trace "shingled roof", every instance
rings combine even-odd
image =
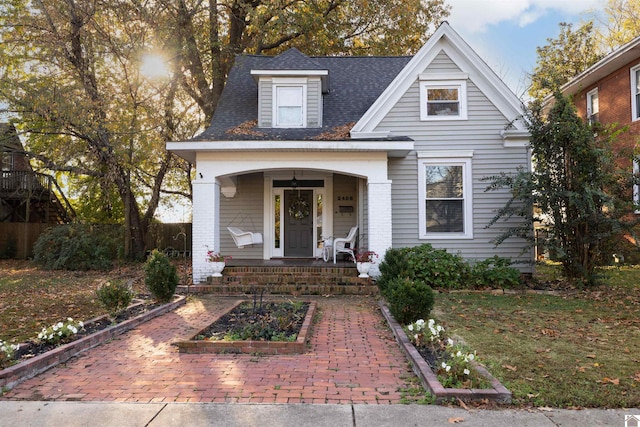
[[[345,126],[358,121],[391,82],[412,58],[408,57],[308,57],[295,49],[291,49],[275,57],[252,55],[239,55],[229,74],[225,88],[209,128],[194,139],[204,141],[227,140],[290,140],[331,139],[331,133],[343,131]],[[258,128],[255,124],[258,118],[258,95],[257,84],[251,74],[252,70],[327,70],[331,84],[328,92],[323,97],[323,126],[319,128],[297,128],[293,129],[273,128]]]

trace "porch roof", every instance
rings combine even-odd
[[[388,157],[404,157],[414,149],[414,141],[407,137],[389,137],[391,138],[347,140],[323,141],[300,140],[296,141],[268,140],[246,141],[193,141],[167,142],[167,150],[171,151],[190,162],[195,164],[197,152],[241,152],[245,153],[258,152],[354,152],[386,152]]]

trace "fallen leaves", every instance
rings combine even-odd
[[[619,385],[620,381],[619,378],[617,378],[611,379],[606,377],[596,382],[604,384],[608,384]]]
[[[513,372],[517,371],[517,367],[509,365],[503,364],[502,367],[508,370]]]
[[[451,424],[455,424],[460,423],[465,421],[465,419],[461,417],[450,417],[448,420],[449,423]]]

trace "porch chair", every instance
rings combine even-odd
[[[239,228],[235,227],[227,227],[235,243],[238,248],[244,248],[244,246],[263,243],[263,238],[261,233],[245,231]]]
[[[335,238],[333,241],[333,260],[334,264],[336,263],[337,253],[346,253],[351,255],[355,263],[355,255],[353,250],[355,246],[357,235],[358,225],[352,227],[348,234],[346,238]]]

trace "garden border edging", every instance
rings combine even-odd
[[[317,304],[315,301],[310,301],[308,309],[295,342],[277,341],[256,341],[252,340],[236,341],[223,341],[198,340],[192,339],[172,343],[178,347],[180,353],[189,353],[193,354],[210,353],[251,354],[257,353],[267,355],[282,355],[301,354],[305,352],[305,346],[315,313]],[[227,312],[220,315],[218,319],[238,306],[248,300],[239,300]],[[203,331],[199,331],[195,336],[199,335]]]
[[[145,322],[185,304],[186,296],[176,296],[175,300],[140,315],[81,338],[60,346],[52,350],[21,362],[0,371],[0,390],[9,390],[25,380],[32,378],[56,366],[85,351],[95,347],[119,335],[132,329]],[[108,316],[101,316],[86,323],[95,322]]]
[[[463,401],[476,401],[486,399],[499,403],[511,404],[512,399],[512,393],[495,378],[481,365],[475,363],[475,369],[482,375],[490,381],[492,388],[488,389],[464,389],[444,388],[435,374],[408,338],[400,325],[393,317],[384,302],[380,301],[379,303],[382,313],[386,320],[403,352],[409,360],[413,370],[419,378],[424,388],[435,396],[435,403],[443,403],[458,398]]]

